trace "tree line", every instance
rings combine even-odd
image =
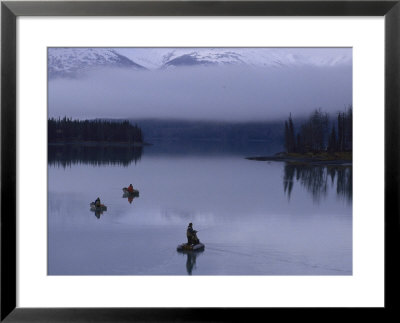
[[[293,121],[291,114],[285,123],[284,138],[285,148],[287,153],[328,152],[339,152],[352,151],[352,108],[351,106],[344,111],[338,113],[337,118],[330,119],[328,113],[324,112],[320,109],[316,109],[306,120],[296,128]]]
[[[84,141],[107,142],[143,143],[143,135],[141,130],[137,125],[133,125],[128,121],[122,121],[92,120],[73,120],[70,118],[65,117],[56,119],[52,118],[48,119],[48,143],[67,142],[80,142]]]

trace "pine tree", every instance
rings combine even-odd
[[[331,133],[329,138],[328,149],[329,152],[333,152],[337,151],[337,141],[335,127],[333,124],[332,128]]]
[[[290,152],[296,152],[296,145],[295,138],[294,127],[291,115],[290,113],[289,120],[289,127],[288,132],[289,130],[289,136]]]
[[[290,151],[290,139],[289,139],[290,137],[288,123],[289,122],[285,121],[285,136],[284,134],[285,146],[286,152],[289,153]]]

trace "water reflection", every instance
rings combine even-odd
[[[127,199],[130,205],[132,203],[134,198],[138,198],[139,196],[139,194],[135,194],[125,193],[122,195],[122,198],[127,198]]]
[[[308,192],[312,194],[313,200],[318,203],[327,196],[327,194],[329,187],[335,188],[336,192],[338,196],[345,199],[348,203],[352,203],[352,166],[327,166],[305,165],[300,165],[286,164],[284,168],[284,174],[283,179],[284,191],[288,198],[290,200],[294,184],[295,181],[300,183],[301,186],[305,188]]]
[[[49,250],[48,271],[50,275],[258,275],[352,275],[352,204],[337,203],[336,185],[341,193],[344,181],[338,181],[340,170],[332,171],[327,179],[327,198],[317,206],[308,190],[296,180],[296,168],[287,168],[285,172],[294,174],[287,177],[287,191],[292,184],[291,201],[287,204],[287,195],[283,193],[284,163],[251,163],[241,157],[203,158],[166,158],[162,156],[149,158],[145,156],[138,165],[93,167],[85,164],[77,164],[67,168],[48,166],[48,242]],[[206,241],[208,251],[186,254],[176,252],[173,247],[184,240],[186,227],[189,222],[193,222],[200,235],[200,240]],[[122,187],[131,182],[140,190],[140,198],[127,205],[123,197]],[[89,211],[89,204],[98,196],[110,208],[102,214]],[[301,216],[310,214],[319,214],[327,216]],[[293,218],[293,210],[299,215]]]
[[[97,219],[100,219],[100,217],[103,213],[103,211],[95,210],[91,209],[92,213],[93,211]]]
[[[192,157],[202,157],[206,156],[210,157],[221,156],[235,156],[242,158],[245,156],[264,155],[268,156],[283,150],[283,145],[274,142],[264,141],[246,141],[206,140],[184,140],[180,139],[174,140],[152,139],[151,141],[152,145],[146,147],[146,156],[158,157],[163,156],[171,157],[172,156],[181,157],[190,155]]]
[[[135,163],[141,159],[142,151],[142,147],[120,146],[81,145],[77,144],[56,144],[52,145],[48,144],[48,164],[52,166],[57,166],[68,167],[75,164],[89,164],[94,166],[101,165],[117,165],[128,166],[133,162]]]
[[[185,254],[186,254],[187,258],[186,259],[186,270],[188,274],[188,275],[192,275],[193,269],[197,268],[196,267],[196,262],[198,255],[202,253],[203,251],[204,250],[200,250],[198,251],[179,251],[180,253]]]

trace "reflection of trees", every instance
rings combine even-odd
[[[343,198],[350,202],[352,201],[352,166],[333,166],[299,165],[286,164],[284,168],[284,176],[283,180],[284,186],[284,191],[290,199],[291,194],[295,180],[301,184],[307,191],[311,193],[315,202],[319,202],[321,198],[326,197],[329,185],[330,184],[333,188],[336,184],[336,192],[338,196]]]
[[[348,168],[344,168],[338,169],[337,188],[337,194],[345,198],[350,201],[351,201],[352,197],[352,169],[353,168],[349,167]]]
[[[48,161],[49,165],[66,167],[75,164],[84,163],[82,164],[101,165],[111,165],[115,164],[127,166],[134,161],[135,163],[140,160],[142,152],[142,147],[124,146],[110,145],[110,146],[69,144],[60,144],[58,145],[48,145]]]
[[[286,167],[285,165],[284,172],[284,192],[288,194],[288,199],[290,199],[292,188],[293,190],[293,178],[295,173],[295,169],[292,167]]]

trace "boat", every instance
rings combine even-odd
[[[182,252],[189,251],[202,251],[205,249],[205,245],[202,243],[200,243],[193,245],[185,243],[178,245],[177,250],[178,251]]]
[[[128,196],[138,197],[139,195],[139,191],[134,189],[133,192],[129,192],[127,188],[125,187],[122,189],[124,194],[123,193],[123,197],[130,197]]]
[[[103,204],[102,204],[99,206],[95,206],[95,204],[96,203],[92,202],[90,204],[90,209],[93,211],[105,211],[107,210],[107,206],[106,206]]]

